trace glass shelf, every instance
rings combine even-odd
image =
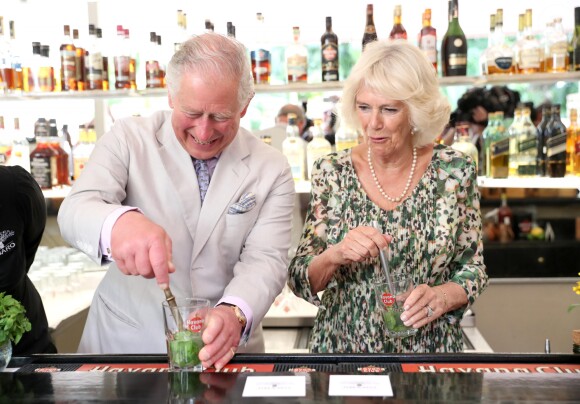
[[[567,82],[574,81],[580,81],[580,72],[568,72],[564,73],[541,73],[526,75],[506,75],[440,77],[439,82],[442,87],[455,86],[480,86],[500,84],[529,83],[553,83],[561,81]],[[73,99],[88,99],[146,97],[162,97],[167,95],[167,89],[143,89],[141,90],[126,90],[67,92],[41,93],[20,93],[0,95],[0,101],[23,100],[68,98]],[[343,87],[343,82],[326,82],[322,83],[307,83],[275,84],[269,85],[261,84],[255,86],[256,93],[318,92],[333,91],[341,91]]]

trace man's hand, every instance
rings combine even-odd
[[[200,351],[199,356],[204,368],[213,366],[219,371],[233,358],[239,344],[242,331],[242,327],[234,313],[229,306],[219,305],[210,311],[206,319],[206,326],[201,337],[205,345]]]
[[[120,216],[112,228],[111,240],[112,256],[121,272],[127,275],[139,275],[149,279],[155,277],[159,285],[169,285],[169,274],[175,271],[172,261],[172,242],[168,235],[163,228],[153,222],[137,211],[129,211]]]

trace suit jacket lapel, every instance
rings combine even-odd
[[[180,200],[183,208],[183,212],[184,220],[193,239],[195,234],[201,208],[201,203],[200,199],[196,173],[190,156],[178,141],[171,125],[171,121],[169,117],[165,122],[157,134],[157,138],[160,144],[159,149],[159,153],[165,169],[176,191],[177,196]]]
[[[208,240],[212,232],[220,218],[231,204],[234,203],[233,199],[249,172],[249,168],[242,160],[250,153],[243,139],[244,133],[239,131],[232,143],[223,151],[211,179],[208,191],[203,204],[194,237],[194,246],[192,260],[194,260]]]

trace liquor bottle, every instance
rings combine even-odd
[[[573,34],[569,46],[569,67],[570,71],[580,71],[580,7],[574,7],[574,19],[575,21]]]
[[[15,24],[13,20],[9,21],[10,37],[10,44],[9,42],[10,50],[10,60],[12,71],[12,75],[13,89],[11,90],[18,92],[23,90],[23,78],[22,63],[20,54],[21,48],[20,44],[16,40],[15,28]]]
[[[150,40],[148,45],[148,49],[146,57],[146,67],[145,71],[146,75],[146,88],[162,88],[162,75],[159,62],[156,56],[158,55],[157,34],[154,32],[150,32]]]
[[[469,131],[469,122],[457,122],[455,128],[454,141],[451,146],[452,148],[461,152],[470,157],[477,166],[479,158],[478,157],[478,151],[475,145],[471,141]]]
[[[41,189],[50,189],[54,186],[58,186],[57,167],[57,161],[55,152],[48,143],[48,124],[44,118],[39,118],[35,124],[35,130],[36,146],[30,155],[31,171],[32,176],[37,182]]]
[[[333,81],[339,81],[339,57],[338,38],[332,29],[332,17],[328,16],[326,18],[326,30],[321,37],[321,54],[322,76],[322,82]]]
[[[389,35],[389,39],[402,39],[407,40],[407,33],[405,29],[402,24],[402,12],[401,5],[395,5],[394,9],[393,18],[393,26],[391,31]]]
[[[90,143],[88,137],[88,133],[87,128],[83,125],[79,125],[78,142],[73,148],[72,152],[73,156],[73,177],[76,181],[79,178],[89,158],[92,151]]]
[[[108,57],[103,54],[102,49],[103,49],[102,44],[103,40],[102,39],[102,28],[96,28],[97,44],[97,50],[101,53],[102,57],[102,63],[103,67],[102,74],[102,89],[106,91],[110,89],[110,86]]]
[[[126,54],[129,56],[129,88],[135,90],[137,87],[136,81],[137,75],[137,71],[138,67],[136,62],[137,58],[137,52],[136,47],[132,46],[132,42],[130,36],[130,29],[124,29],[125,43]]]
[[[20,130],[19,118],[15,116],[14,121],[14,130],[12,136],[12,149],[10,158],[8,164],[12,166],[19,166],[30,172],[30,147],[29,143],[24,135]]]
[[[13,86],[12,79],[12,69],[10,63],[10,58],[8,41],[4,33],[4,17],[0,15],[0,93],[8,92]]]
[[[567,37],[562,25],[562,17],[556,17],[553,22],[553,28],[550,33],[546,33],[545,62],[546,72],[567,72],[569,69],[569,65],[568,44]]]
[[[230,37],[235,38],[235,27],[231,21],[228,21],[227,24],[227,36]]]
[[[73,43],[75,47],[75,61],[76,71],[77,91],[84,91],[86,88],[86,84],[85,61],[86,51],[79,38],[79,33],[78,29],[73,29]]]
[[[286,50],[286,55],[287,77],[288,83],[303,82],[307,82],[308,72],[307,70],[308,66],[308,52],[306,46],[303,45],[300,40],[300,28],[296,25],[293,29],[293,43]]]
[[[42,43],[40,47],[41,57],[41,66],[39,72],[39,86],[41,92],[51,92],[56,91],[56,78],[55,69],[52,61],[50,58],[50,47],[47,45],[42,45]]]
[[[507,178],[509,173],[509,144],[510,142],[509,135],[503,123],[504,115],[505,114],[501,111],[496,112],[497,122],[497,130],[494,137],[490,139],[489,148],[489,170],[491,178]]]
[[[166,70],[165,64],[164,64],[160,62],[159,65],[159,76],[162,88],[165,88],[166,86],[165,78]],[[165,51],[162,45],[162,39],[161,35],[157,35],[156,38],[157,43],[157,47],[159,54],[164,55]],[[163,58],[162,56],[163,60],[168,60],[172,57]]]
[[[130,74],[130,66],[131,60],[128,47],[128,42],[126,39],[125,31],[121,25],[117,25],[116,49],[116,53],[114,57],[115,83],[115,89],[131,89]]]
[[[252,68],[252,72],[255,84],[269,84],[271,71],[271,55],[270,51],[266,45],[265,40],[267,36],[264,25],[264,18],[261,12],[256,13],[256,24],[257,22],[256,35],[257,33],[255,44],[250,53]]]
[[[422,28],[420,32],[418,42],[420,49],[426,54],[428,58],[432,63],[437,72],[438,65],[437,58],[438,60],[437,49],[437,35],[436,30],[431,24],[431,9],[427,8],[424,12],[422,18]]]
[[[540,43],[536,38],[532,31],[532,9],[527,9],[525,13],[525,22],[524,35],[521,41],[518,42],[518,50],[517,69],[520,74],[530,74],[544,71],[544,65],[543,50]]]
[[[522,124],[522,110],[520,105],[514,110],[514,118],[512,122],[508,128],[509,144],[509,153],[508,176],[511,177],[516,177],[518,169],[517,165],[518,163],[517,159],[518,151],[518,135],[521,130]]]
[[[512,47],[514,54],[514,61],[513,61],[515,73],[520,73],[518,65],[519,55],[520,51],[519,46],[523,40],[524,36],[525,24],[525,14],[518,14],[518,31],[516,35],[516,41]]]
[[[59,138],[57,125],[55,119],[51,118],[49,121],[49,133],[48,140],[49,146],[53,149],[56,156],[57,181],[57,185],[60,186],[70,185],[69,165],[69,154],[65,151],[61,145],[61,142]]]
[[[40,49],[41,45],[40,42],[32,42],[32,56],[29,60],[25,67],[22,69],[23,73],[23,92],[36,92],[40,91],[40,84],[39,79],[40,71],[42,64],[41,53]]]
[[[501,195],[501,204],[498,210],[498,219],[500,234],[499,238],[501,242],[507,242],[513,240],[515,235],[514,234],[512,226],[513,226],[513,211],[509,206],[507,200],[507,196],[504,191]]]
[[[339,151],[351,148],[359,144],[357,132],[347,127],[343,124],[341,124],[336,132],[335,137],[335,145],[336,151]]]
[[[103,90],[103,76],[104,72],[103,65],[103,58],[100,50],[96,32],[96,28],[94,24],[89,24],[89,40],[87,43],[87,48],[85,56],[85,72],[86,88],[89,90]]]
[[[58,132],[58,140],[61,147],[66,153],[68,157],[68,161],[67,166],[68,172],[67,172],[69,183],[73,179],[74,169],[73,149],[72,140],[70,134],[68,130],[68,125],[64,124]]]
[[[324,134],[322,128],[322,119],[315,119],[313,127],[310,129],[312,134],[312,139],[307,145],[307,160],[308,178],[311,178],[311,173],[314,162],[319,158],[328,154],[332,153],[332,147],[329,141],[325,139]]]
[[[537,147],[537,175],[542,176],[546,176],[546,145],[544,136],[547,123],[551,120],[551,105],[543,105],[541,109],[542,117],[540,122],[537,127],[537,134],[538,140]]]
[[[488,40],[486,49],[481,53],[479,63],[480,61],[481,73],[483,75],[488,75],[488,66],[493,65],[493,60],[492,51],[495,44],[496,37],[495,35],[496,15],[491,13],[490,18],[490,26],[488,36]]]
[[[515,72],[514,53],[512,47],[508,46],[506,42],[503,30],[503,9],[497,9],[495,16],[495,25],[494,34],[495,38],[489,53],[487,56],[487,74],[511,74]]]
[[[569,117],[570,123],[567,129],[566,158],[566,174],[573,175],[580,175],[580,141],[579,137],[580,133],[580,128],[577,121],[577,108],[570,108],[569,113]]]
[[[449,16],[448,14],[449,23],[447,31],[444,36],[441,47],[442,59],[442,68],[443,76],[465,76],[467,72],[467,41],[459,23],[458,14],[458,0],[449,0]]]
[[[566,128],[561,121],[559,104],[555,104],[552,106],[551,119],[547,124],[544,132],[544,136],[546,148],[546,170],[548,177],[564,177],[566,170],[566,136],[567,138]]]
[[[516,148],[517,148],[515,156],[516,164],[516,175],[519,177],[529,177],[537,175],[537,162],[538,142],[537,129],[534,125],[531,119],[531,111],[529,107],[521,107],[521,120],[516,137]],[[510,165],[512,158],[510,154]]]
[[[366,45],[370,42],[375,41],[378,39],[374,22],[373,11],[373,4],[367,4],[366,13],[366,22],[365,29],[362,40],[362,46],[363,52]]]
[[[70,36],[70,25],[64,25],[64,34],[61,46],[60,47],[61,69],[61,91],[73,91],[77,89],[76,70],[76,49]]]
[[[7,165],[8,161],[10,158],[12,147],[12,139],[9,135],[9,133],[5,130],[4,117],[0,115],[0,166]]]
[[[293,178],[296,181],[302,181],[306,179],[305,175],[306,153],[306,142],[300,137],[295,114],[290,113],[287,115],[288,119],[286,130],[287,137],[282,144],[282,150],[287,159],[290,166]]]

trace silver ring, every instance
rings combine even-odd
[[[427,308],[427,313],[426,317],[429,318],[433,316],[434,312],[434,310],[428,305],[424,306]]]

